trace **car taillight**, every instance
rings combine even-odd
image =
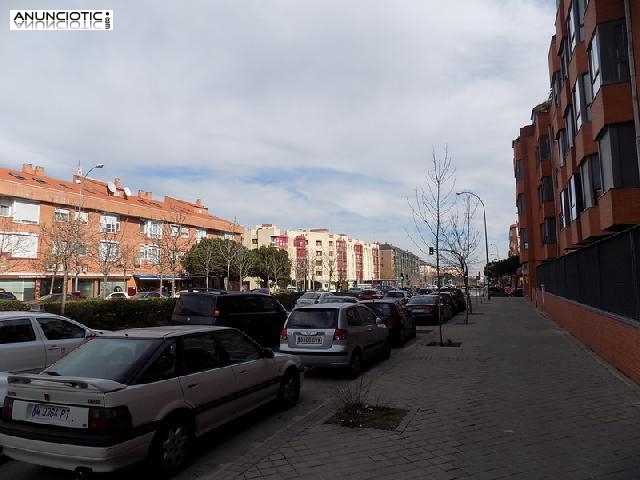
[[[334,333],[333,340],[346,340],[348,337],[348,330],[344,329],[335,329]]]
[[[283,328],[280,333],[280,340],[283,341],[287,341],[288,339],[287,329],[285,328]]]
[[[10,420],[12,417],[12,411],[14,400],[13,398],[5,397],[3,406],[2,411],[2,418]]]
[[[89,410],[88,427],[90,431],[105,433],[110,433],[117,432],[132,428],[132,419],[129,411],[126,406],[120,406],[111,408],[103,407],[91,407]]]

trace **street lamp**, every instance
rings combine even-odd
[[[101,169],[105,166],[104,165],[103,163],[99,163],[91,167],[84,175],[83,174],[79,180],[80,186],[80,192],[79,194],[80,196],[78,208],[78,213],[80,213],[82,208],[83,200],[83,192],[84,182],[87,177],[88,177],[89,173],[95,169]]]
[[[465,194],[473,196],[479,200],[483,207],[484,232],[485,240],[486,265],[486,271],[488,268],[489,261],[488,248],[487,225],[486,222],[486,210],[485,205],[482,199],[476,194],[472,192],[468,191],[462,191],[460,192],[456,192],[456,196],[457,195]],[[485,275],[487,282],[487,299],[490,300],[490,289],[488,279],[488,275]]]

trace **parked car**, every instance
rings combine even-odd
[[[136,300],[146,300],[156,298],[169,298],[169,295],[166,294],[158,291],[138,291],[136,294],[129,298]]]
[[[384,294],[383,298],[394,298],[406,303],[410,297],[409,293],[407,291],[403,290],[389,290]]]
[[[17,300],[17,297],[11,292],[2,291],[1,293],[0,291],[0,300]]]
[[[295,308],[302,306],[315,304],[319,303],[324,299],[328,297],[333,297],[333,293],[329,292],[307,291],[300,296],[297,300],[295,304]]]
[[[442,322],[444,323],[451,319],[452,315],[450,305],[446,303],[439,294],[431,294],[429,295],[418,295],[414,296],[407,302],[406,307],[415,323],[419,325],[424,325],[439,324],[438,313],[440,308],[442,315]]]
[[[26,301],[25,303],[31,306],[32,309],[41,309],[43,303],[52,302],[61,302],[63,298],[63,293],[51,293],[39,297],[39,298]],[[66,302],[83,300],[87,298],[79,292],[70,292],[66,294]]]
[[[356,303],[359,301],[355,297],[351,296],[344,296],[333,295],[329,296],[322,296],[318,303]]]
[[[359,300],[363,300],[378,299],[383,298],[383,294],[380,290],[374,289],[364,289],[358,294],[357,299]]]
[[[382,319],[378,317],[367,307],[359,303],[324,303],[296,308],[290,314],[281,333],[280,340],[280,351],[297,355],[307,367],[332,367],[347,368],[352,377],[358,377],[362,368],[362,362],[378,356],[384,359],[389,358],[391,344],[388,331]]]
[[[524,289],[520,287],[516,288],[515,288],[510,292],[509,296],[514,297],[523,297],[524,295]]]
[[[272,296],[259,293],[243,292],[188,292],[180,295],[175,304],[171,319],[172,324],[192,325],[196,324],[207,325],[219,325],[233,327],[244,332],[263,345],[268,346],[277,346],[279,342],[279,335],[287,317],[287,310]]]
[[[270,295],[271,293],[270,289],[268,288],[255,288],[251,290],[251,292],[256,293],[260,293]]]
[[[408,338],[414,338],[416,335],[416,325],[403,303],[396,298],[385,298],[374,300],[364,300],[360,302],[365,305],[373,311],[378,317],[382,318],[389,331],[390,338],[395,345],[399,346],[403,346]]]
[[[149,459],[152,467],[163,477],[176,473],[185,466],[195,438],[268,402],[277,401],[282,408],[289,408],[297,403],[304,370],[298,358],[263,348],[237,329],[205,326],[165,326],[112,332],[86,344],[39,374],[9,375],[10,393],[5,397],[0,424],[0,441],[7,456],[33,464],[85,473],[114,471],[144,459]]]
[[[108,300],[111,299],[128,299],[129,297],[127,293],[122,291],[115,291],[110,293],[104,298]]]
[[[455,316],[458,312],[458,307],[457,303],[454,299],[453,295],[450,292],[446,291],[440,291],[439,294],[440,296],[446,304],[450,306],[451,312],[451,317]]]
[[[62,316],[49,313],[32,311],[6,311],[0,313],[0,372],[39,372],[88,340],[104,333],[105,331],[91,329],[73,320]]]
[[[466,310],[466,301],[464,293],[461,289],[453,287],[445,287],[439,291],[444,292],[450,293],[455,303],[456,308],[456,312],[461,312]]]

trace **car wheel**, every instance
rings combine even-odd
[[[281,381],[277,399],[279,407],[284,410],[289,409],[296,405],[298,401],[300,392],[300,378],[298,373],[291,370],[288,370],[284,375]]]
[[[353,378],[357,378],[361,374],[362,368],[362,359],[361,355],[359,351],[354,351],[349,362],[347,369],[350,377]]]
[[[174,418],[157,432],[152,445],[151,458],[152,467],[163,477],[169,477],[183,469],[187,462],[192,441],[192,434],[191,429],[185,418]]]

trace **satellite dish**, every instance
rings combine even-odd
[[[112,182],[108,182],[107,185],[108,190],[113,194],[114,193],[117,191],[115,184]]]
[[[124,193],[127,197],[131,196],[131,191],[129,187],[124,187],[124,190],[123,188]]]

